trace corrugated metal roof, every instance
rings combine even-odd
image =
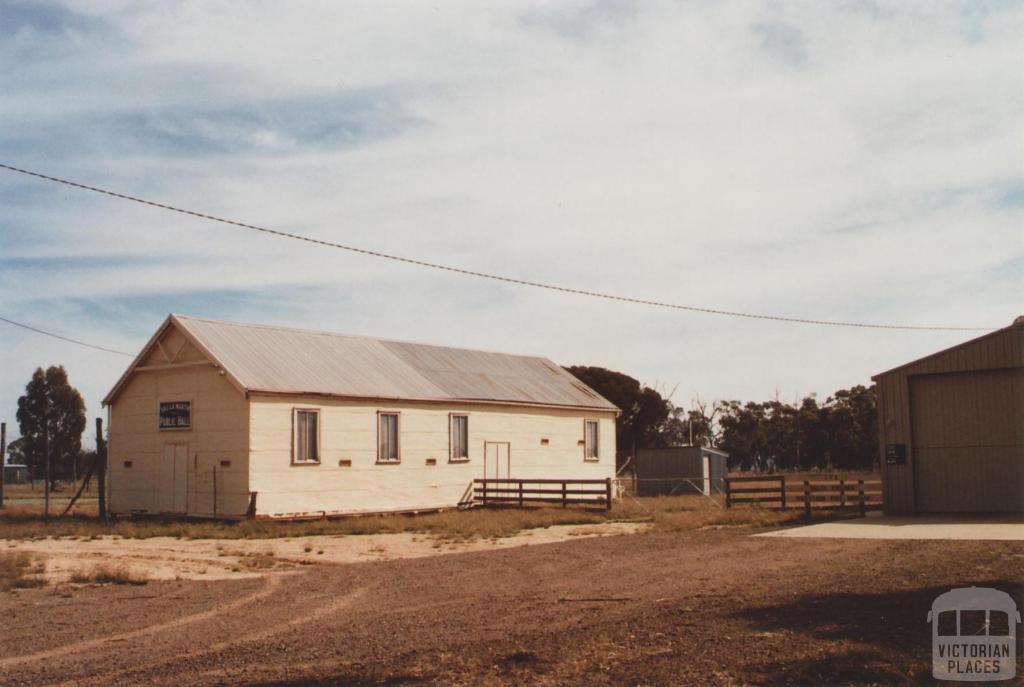
[[[915,374],[1001,368],[1002,367],[1018,367],[1024,364],[1024,315],[1015,319],[1011,325],[928,355],[876,374],[870,378],[876,382],[881,378],[894,373]]]
[[[346,397],[394,399],[482,401],[618,410],[615,406],[557,365],[544,358],[395,341],[332,333],[262,325],[234,323],[172,314],[168,321],[177,325],[245,389],[252,392],[318,394]]]

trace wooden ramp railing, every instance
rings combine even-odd
[[[763,475],[759,476],[726,477],[726,507],[752,504],[774,509],[802,507],[808,517],[815,511],[856,509],[862,516],[868,511],[882,509],[882,489],[880,480],[817,479],[813,480],[788,478],[784,475]]]
[[[522,507],[539,504],[559,504],[565,507],[570,505],[600,507],[610,511],[612,503],[612,478],[600,479],[531,479],[505,478],[503,479],[474,479],[474,501],[480,505],[487,506],[513,506]]]

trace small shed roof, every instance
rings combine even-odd
[[[171,314],[104,400],[104,404],[112,402],[129,377],[168,326],[176,326],[192,343],[248,393],[309,394],[344,397],[402,400],[465,401],[572,407],[617,411],[614,405],[559,366],[545,358],[466,349],[273,326],[228,322]]]

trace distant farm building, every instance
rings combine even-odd
[[[666,448],[638,449],[636,459],[637,494],[643,496],[701,493],[707,495],[723,492],[728,469],[727,464],[728,454],[716,449],[698,446],[678,446]]]
[[[113,513],[169,513],[206,517],[299,517],[366,512],[407,511],[457,506],[477,478],[604,479],[615,477],[615,406],[548,359],[276,327],[232,323],[170,315],[103,401],[109,408],[110,507]]]
[[[5,464],[3,467],[3,473],[4,483],[9,484],[21,484],[29,482],[31,479],[28,466],[21,464]]]
[[[1024,318],[1019,318],[1011,326],[874,376],[877,383],[880,444],[885,511],[891,514],[940,513],[951,512],[1004,513],[1024,511]]]

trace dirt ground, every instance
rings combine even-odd
[[[240,579],[155,581],[143,586],[54,586],[0,594],[0,684],[304,685],[309,684],[756,684],[919,683],[929,680],[930,637],[925,618],[933,597],[954,586],[998,586],[1020,599],[1024,596],[1024,542],[1004,542],[775,539],[749,536],[752,531],[730,528],[573,539],[558,543],[424,557],[330,565],[309,565]]]
[[[404,533],[310,536],[272,539],[184,539],[165,537],[130,539],[113,536],[24,540],[0,540],[0,551],[25,551],[38,557],[45,565],[45,578],[51,583],[66,582],[74,573],[114,562],[135,576],[151,580],[196,579],[217,580],[259,576],[271,571],[280,572],[304,565],[352,563],[420,557],[560,542],[575,538],[629,534],[646,529],[646,524],[610,522],[591,525],[560,525],[523,531],[516,535],[487,540],[448,541],[423,534]]]

